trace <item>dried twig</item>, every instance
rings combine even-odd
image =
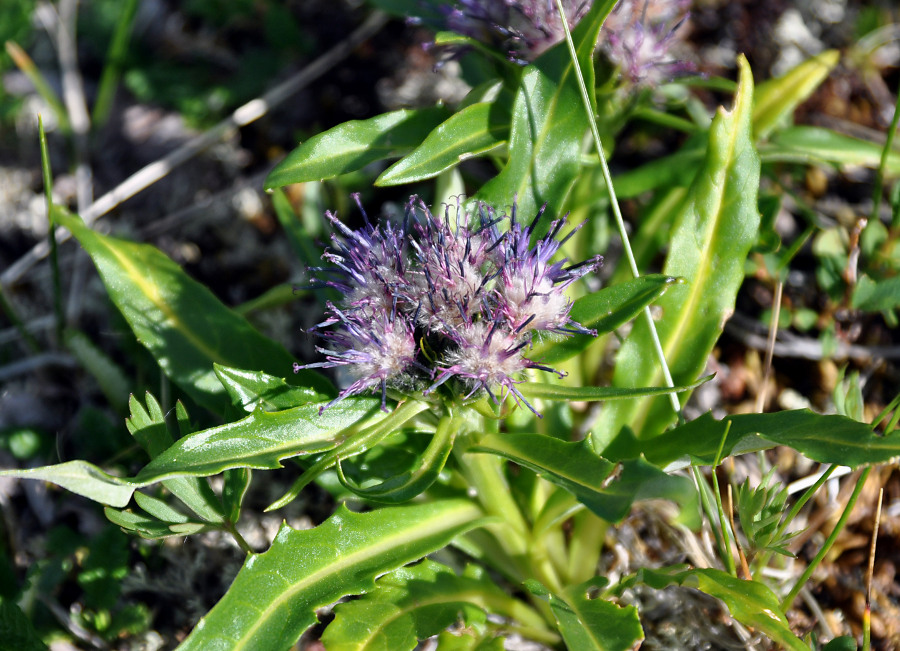
[[[867,346],[836,341],[834,353],[826,354],[821,341],[810,338],[802,337],[781,331],[778,336],[783,340],[774,342],[772,349],[775,357],[798,358],[813,360],[830,359],[849,359],[864,361],[880,358],[894,360],[900,359],[900,346]],[[766,330],[764,325],[738,313],[734,313],[725,326],[726,332],[748,347],[762,351],[767,349],[767,337],[759,333]]]

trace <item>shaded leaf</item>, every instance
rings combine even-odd
[[[463,576],[457,575],[452,569],[427,559],[417,565],[401,568],[379,579],[374,590],[360,599],[339,604],[335,609],[335,619],[326,629],[321,641],[327,649],[335,651],[401,651],[413,649],[418,642],[434,635],[458,621],[466,625],[485,623],[485,611],[512,619],[535,628],[546,636],[554,636],[545,626],[540,615],[524,603],[507,595],[484,571],[470,565]]]
[[[133,394],[129,399],[130,416],[126,421],[126,429],[147,452],[152,460],[173,444],[174,440],[168,429],[162,409],[154,397],[149,392],[145,394],[146,410]],[[206,481],[195,477],[176,477],[163,482],[164,486],[203,520],[212,523],[221,523],[225,520],[221,503]],[[182,434],[194,432],[189,424],[186,411],[179,401],[176,411]]]
[[[0,598],[0,651],[47,651],[47,647],[43,642],[28,618],[16,604],[9,600]]]
[[[480,510],[467,500],[449,500],[414,506],[389,507],[363,514],[352,513],[343,506],[323,524],[311,530],[296,531],[283,524],[270,549],[262,554],[251,554],[224,597],[199,623],[187,639],[178,647],[181,651],[217,649],[284,649],[294,644],[302,633],[316,622],[316,609],[333,603],[344,595],[366,593],[375,588],[375,578],[445,546],[457,536],[487,522]]]
[[[161,521],[154,517],[150,517],[142,514],[105,507],[104,513],[109,521],[126,531],[134,533],[145,539],[155,540],[173,536],[186,536],[216,528],[202,523],[176,523]]]
[[[505,433],[487,435],[469,451],[496,454],[530,469],[545,479],[567,490],[596,515],[610,522],[618,522],[628,514],[634,501],[640,499],[663,497],[685,504],[695,503],[693,484],[685,478],[668,475],[657,467],[641,459],[635,459],[616,464],[597,455],[589,438],[579,442],[566,442],[546,435]]]
[[[458,422],[447,416],[441,420],[427,448],[420,458],[415,459],[413,466],[407,471],[385,480],[374,486],[363,488],[351,485],[344,475],[339,458],[336,463],[339,477],[342,484],[358,496],[370,501],[391,504],[407,501],[427,490],[441,473],[452,449],[455,437],[458,432]]]
[[[875,281],[864,275],[859,280],[853,291],[851,302],[852,308],[870,311],[879,311],[892,310],[900,307],[900,275],[885,280]]]
[[[861,166],[877,169],[879,165],[884,145],[844,135],[823,127],[805,126],[794,126],[776,132],[768,144],[761,145],[759,153],[764,162],[790,162],[809,163],[820,162],[851,166]],[[888,154],[886,171],[893,175],[900,175],[900,152],[892,151]]]

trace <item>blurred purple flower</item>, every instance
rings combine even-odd
[[[603,47],[611,61],[619,67],[624,78],[635,84],[651,86],[670,81],[676,76],[694,71],[694,67],[691,63],[675,58],[673,49],[683,36],[684,30],[679,29],[689,16],[688,10],[692,0],[619,0],[614,10],[608,17],[601,32]],[[603,34],[608,35],[604,42]]]
[[[444,16],[445,28],[470,37],[487,44],[506,49],[509,59],[522,63],[531,61],[557,42],[561,41],[564,35],[555,0],[456,0],[443,5],[440,9]],[[562,0],[570,28],[574,27],[590,8],[593,0]]]
[[[558,373],[525,357],[526,350],[540,335],[596,334],[570,319],[571,302],[564,293],[568,285],[599,267],[600,257],[572,266],[558,256],[559,248],[571,234],[559,241],[555,239],[566,223],[565,217],[551,223],[549,233],[531,244],[535,228],[544,213],[543,208],[527,228],[517,221],[515,204],[509,217],[499,216],[482,204],[474,216],[458,204],[446,207],[441,217],[435,216],[421,200],[411,196],[402,227],[373,226],[365,215],[365,227],[352,231],[332,214],[326,214],[334,227],[333,248],[322,257],[336,266],[316,270],[327,278],[319,283],[339,290],[345,296],[339,307],[328,302],[328,317],[315,328],[329,344],[316,350],[326,355],[326,361],[295,367],[295,371],[304,368],[345,367],[354,381],[325,408],[352,394],[381,388],[383,409],[389,386],[422,387],[428,394],[455,377],[466,400],[483,389],[498,404],[509,395],[532,409],[517,388],[528,368]],[[498,225],[508,220],[510,228],[503,234]]]

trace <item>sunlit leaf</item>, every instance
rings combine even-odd
[[[250,555],[226,595],[199,623],[187,639],[177,648],[181,651],[219,649],[285,649],[293,645],[306,629],[316,623],[316,609],[333,603],[344,595],[366,593],[375,588],[375,578],[445,546],[458,535],[486,523],[482,512],[468,500],[452,500],[413,506],[388,507],[364,514],[352,513],[343,506],[323,524],[313,529],[299,531],[283,525],[269,550],[262,554]]]
[[[686,282],[670,289],[656,302],[659,312],[656,327],[675,384],[686,384],[695,380],[705,367],[706,361],[734,307],[737,292],[744,279],[744,263],[751,246],[755,243],[760,220],[757,205],[760,165],[751,136],[751,117],[753,90],[752,74],[745,59],[740,58],[740,83],[733,110],[729,112],[721,109],[712,123],[706,160],[698,171],[682,211],[676,218],[664,271],[666,275],[684,278]],[[641,437],[650,437],[660,432],[676,417],[668,398],[643,398],[609,403],[601,413],[596,441],[600,450],[626,424]],[[612,385],[620,387],[657,386],[665,383],[659,361],[654,353],[653,339],[645,320],[639,319],[618,354]]]
[[[764,633],[772,640],[783,647],[792,651],[809,651],[809,647],[792,632],[786,617],[781,609],[778,598],[765,584],[752,580],[738,579],[723,571],[715,569],[691,569],[683,570],[673,569],[669,571],[663,570],[641,570],[638,574],[637,580],[658,589],[674,584],[694,588],[719,599],[726,604],[733,618],[746,626]]]
[[[312,137],[295,149],[271,171],[264,183],[266,190],[293,183],[322,180],[361,169],[370,163],[386,158],[401,156],[420,144],[429,133],[448,117],[448,111],[442,107],[414,110],[404,109],[387,113],[365,120],[356,120],[345,122]]]
[[[828,76],[840,59],[840,52],[836,50],[826,50],[802,62],[780,77],[768,80],[756,87],[752,119],[754,134],[757,138],[764,139],[788,117],[792,115],[795,109],[811,95]]]
[[[589,386],[583,387],[575,387],[548,383],[528,382],[517,386],[521,394],[529,398],[536,398],[548,400],[587,401],[599,401],[622,400],[635,397],[660,395],[673,392],[681,392],[690,390],[709,380],[714,376],[708,376],[690,385],[674,387],[644,387],[636,388],[598,387]]]
[[[550,607],[568,649],[580,651],[629,651],[644,637],[637,610],[634,606],[620,606],[601,597],[599,593],[606,583],[606,579],[595,577],[582,584],[568,587],[559,595],[537,586],[531,581],[530,589],[538,594],[544,594],[549,601]]]
[[[497,147],[503,143],[509,130],[509,114],[500,101],[475,103],[456,113],[431,132],[421,145],[381,174],[376,181],[376,185],[388,186],[414,182],[434,177],[464,160],[484,153]]]
[[[135,489],[167,479],[213,475],[232,468],[280,468],[282,459],[303,454],[312,454],[330,449],[355,432],[356,427],[380,417],[380,398],[350,397],[333,406],[320,415],[318,410],[321,405],[316,403],[285,411],[270,413],[257,411],[240,421],[197,432],[181,439],[159,454],[132,479],[118,478],[85,461],[75,461],[40,468],[2,471],[0,476],[49,481],[73,492],[106,505],[120,508],[127,505]]]
[[[530,219],[545,202],[551,215],[560,214],[566,197],[579,171],[581,147],[589,125],[578,86],[573,63],[565,43],[559,43],[524,69],[512,110],[508,161],[499,174],[483,186],[474,198],[503,210],[517,200],[519,213]],[[593,54],[601,24],[615,4],[615,0],[603,0],[595,3],[573,31],[572,36],[587,88],[594,88]]]
[[[867,464],[882,463],[900,456],[900,435],[881,436],[864,424],[843,416],[816,414],[808,410],[794,410],[773,413],[732,415],[718,421],[709,413],[650,440],[640,441],[625,429],[603,452],[605,458],[613,460],[633,459],[643,455],[652,463],[664,467],[689,463],[708,465],[715,461],[720,445],[724,437],[723,457],[735,454],[766,449],[779,445],[788,446],[821,463],[833,463],[854,467]]]
[[[250,413],[258,408],[268,411],[276,411],[294,408],[312,402],[322,401],[329,396],[322,395],[310,388],[290,385],[282,378],[269,375],[261,371],[253,371],[227,367],[217,364],[213,366],[216,374],[235,405]]]
[[[418,642],[439,633],[445,628],[459,621],[465,625],[485,622],[485,611],[512,619],[519,624],[533,627],[546,640],[556,636],[546,628],[540,615],[524,603],[508,595],[481,569],[470,565],[460,577],[452,569],[427,559],[420,564],[399,569],[376,581],[376,589],[359,599],[342,603],[335,608],[335,619],[327,628],[321,640],[330,651],[401,651],[413,649]]]

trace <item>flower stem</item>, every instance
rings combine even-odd
[[[556,2],[579,87],[600,163],[605,184],[609,193],[613,213],[622,242],[624,252],[633,276],[638,279],[641,275],[635,259],[615,192],[599,133],[591,106],[590,100],[566,18],[562,0],[556,0]],[[664,352],[648,305],[643,311],[656,355],[660,363],[666,386],[674,388],[674,382],[667,364]],[[678,395],[673,392],[668,394],[673,408],[680,422],[684,422]]]

